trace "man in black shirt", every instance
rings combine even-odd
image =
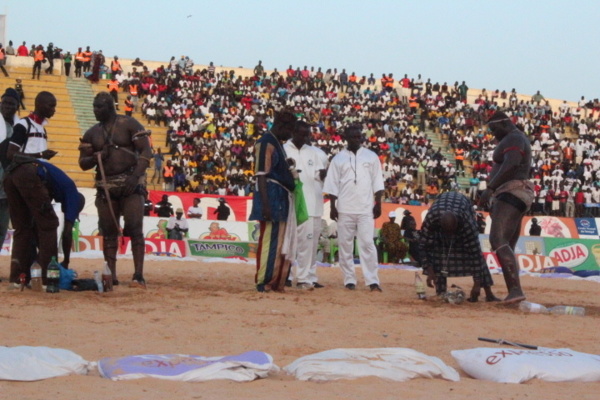
[[[154,210],[158,217],[168,218],[174,215],[174,213],[172,203],[171,204],[168,200],[168,194],[167,196],[166,194],[162,196],[161,201],[156,204]]]
[[[230,214],[230,210],[224,198],[219,198],[218,201],[219,201],[219,205],[217,209],[213,212],[217,215],[217,220],[223,220],[223,221],[227,220]]]
[[[542,228],[541,227],[538,223],[538,222],[537,218],[532,218],[531,222],[531,226],[529,231],[529,235],[532,236],[540,236]]]

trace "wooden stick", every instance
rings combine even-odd
[[[478,340],[488,342],[500,344],[506,344],[517,347],[521,347],[529,349],[536,350],[538,349],[538,346],[531,345],[514,342],[507,341],[503,339],[492,339],[488,338],[478,337]]]

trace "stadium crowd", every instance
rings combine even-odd
[[[396,82],[393,74],[383,74],[380,78],[361,76],[342,70],[290,66],[284,71],[266,71],[260,60],[249,76],[236,75],[234,71],[217,70],[212,61],[207,68],[199,69],[189,57],[172,58],[167,65],[151,70],[136,58],[131,72],[124,74],[116,56],[107,66],[101,52],[89,52],[90,63],[83,66],[84,71],[108,71],[113,73],[114,89],[118,86],[126,95],[124,113],[140,111],[148,124],[168,127],[166,151],[160,152],[161,144],[154,143],[155,177],[165,182],[165,190],[225,195],[251,195],[253,182],[254,143],[273,123],[274,109],[291,107],[299,118],[311,124],[313,142],[331,157],[346,145],[339,133],[350,124],[361,124],[366,134],[368,147],[377,153],[382,163],[386,185],[385,201],[415,205],[431,203],[440,193],[461,188],[473,200],[485,189],[492,162],[493,137],[484,123],[497,109],[506,112],[531,139],[533,154],[532,177],[536,185],[536,200],[530,213],[572,217],[600,215],[600,101],[587,101],[582,97],[575,107],[565,102],[555,110],[539,91],[527,101],[513,89],[509,92],[480,90],[475,99],[465,82],[449,85],[406,76]],[[430,137],[439,133],[454,156],[449,159],[444,155],[447,149],[435,148]],[[72,57],[53,46],[53,58]],[[465,176],[469,187],[459,185],[459,176]],[[171,155],[170,161],[163,163],[165,152]],[[20,47],[16,54],[25,56],[25,50]],[[26,54],[33,57],[38,45]],[[75,55],[76,62],[81,49]]]

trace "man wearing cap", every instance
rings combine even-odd
[[[499,143],[493,153],[494,162],[486,190],[482,192],[479,201],[479,206],[488,207],[492,198],[491,213],[492,224],[489,237],[492,248],[496,253],[508,290],[508,296],[504,299],[504,303],[513,303],[525,300],[525,296],[520,284],[519,267],[514,251],[520,233],[522,218],[529,209],[535,197],[533,182],[529,181],[532,156],[530,142],[526,135],[517,128],[505,113],[498,111],[488,120],[488,127],[492,132]]]
[[[182,240],[184,236],[188,231],[189,229],[187,221],[183,216],[183,208],[177,208],[175,215],[170,217],[166,227],[168,234],[168,238],[174,240]]]
[[[409,229],[410,224],[414,222],[414,223],[416,227],[416,221],[414,217],[412,215],[411,211],[407,210],[406,209],[403,213],[403,217],[400,225],[400,229],[403,231]]]
[[[219,205],[215,211],[212,213],[217,215],[217,220],[219,220],[226,221],[228,218],[230,214],[230,210],[224,198],[219,198],[218,201],[219,201]]]
[[[401,227],[395,222],[396,218],[396,211],[392,211],[388,213],[389,221],[384,223],[380,231],[381,244],[382,250],[387,252],[388,256],[388,262],[396,264],[400,262],[405,258],[407,251],[407,245],[402,240]]]

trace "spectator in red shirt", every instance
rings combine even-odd
[[[26,43],[25,41],[18,47],[16,56],[21,56],[25,57],[29,56],[29,50],[26,45]]]

